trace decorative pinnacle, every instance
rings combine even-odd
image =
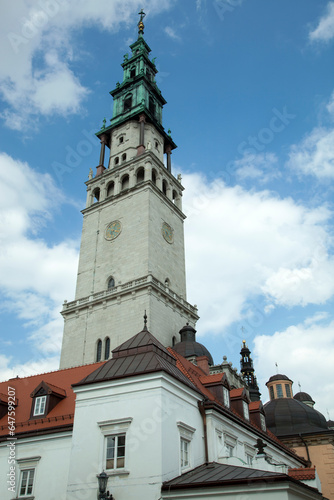
[[[140,15],[140,19],[138,23],[138,27],[139,29],[138,34],[141,35],[144,33],[144,25],[143,20],[146,15],[143,10],[142,8],[141,10],[138,14]]]

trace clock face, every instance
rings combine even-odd
[[[162,227],[162,234],[165,240],[169,243],[173,243],[173,233],[174,231],[171,226],[170,226],[165,222],[163,222]]]
[[[114,240],[120,234],[122,229],[121,222],[119,221],[112,221],[107,227],[105,231],[105,239],[111,241],[109,240]]]

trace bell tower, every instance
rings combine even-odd
[[[112,349],[133,336],[141,326],[143,314],[146,309],[148,320],[148,327],[164,346],[173,345],[180,329],[188,322],[194,326],[198,318],[197,309],[186,301],[186,287],[183,224],[185,217],[182,211],[182,192],[181,177],[175,178],[171,171],[171,153],[176,147],[170,132],[166,133],[162,123],[162,111],[165,101],[155,81],[157,70],[153,60],[149,58],[151,50],[144,39],[144,12],[140,11],[138,38],[130,47],[131,55],[125,54],[123,64],[123,83],[116,83],[116,88],[110,92],[114,101],[112,118],[108,126],[104,118],[102,129],[96,133],[101,143],[100,158],[95,177],[91,168],[87,183],[87,196],[86,207],[83,211],[83,225],[75,300],[64,304],[62,312],[64,319],[64,330],[60,368],[80,365],[109,358]],[[105,153],[107,149],[109,156],[105,167]],[[166,167],[163,161],[166,154]]]

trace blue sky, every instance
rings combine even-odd
[[[265,0],[167,0],[135,1],[51,0],[47,2],[19,0],[3,7],[1,20],[0,91],[1,106],[0,167],[0,281],[1,295],[0,368],[2,378],[57,369],[63,324],[59,313],[63,299],[73,299],[85,195],[84,181],[99,160],[99,141],[93,137],[104,119],[112,117],[112,99],[108,93],[122,77],[121,61],[137,35],[138,10],[145,7],[145,36],[159,71],[157,82],[167,102],[163,121],[179,148],[172,155],[174,174],[183,173],[184,197],[188,300],[199,306],[198,339],[210,349],[217,364],[225,354],[239,370],[239,353],[243,337],[251,349],[264,400],[268,399],[264,382],[278,370],[289,377],[316,400],[318,410],[334,418],[333,394],[334,324],[333,188],[334,168],[334,94],[333,71],[334,1],[320,0],[271,1]]]

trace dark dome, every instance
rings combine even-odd
[[[264,405],[267,428],[277,436],[279,437],[295,435],[322,432],[325,430],[329,431],[325,417],[319,412],[311,407],[295,399],[289,398],[282,398],[272,400]]]
[[[294,399],[302,402],[306,402],[305,401],[314,403],[314,402],[311,396],[308,394],[304,392],[299,392],[294,395]]]
[[[212,367],[213,363],[213,359],[210,353],[205,346],[195,341],[188,340],[179,342],[173,346],[173,349],[179,354],[186,358],[193,356],[199,357],[200,356],[207,356],[209,360],[208,362]]]
[[[270,377],[270,378],[266,384],[268,384],[270,382],[275,381],[286,380],[292,382],[286,375],[281,374],[277,374],[275,375]]]

